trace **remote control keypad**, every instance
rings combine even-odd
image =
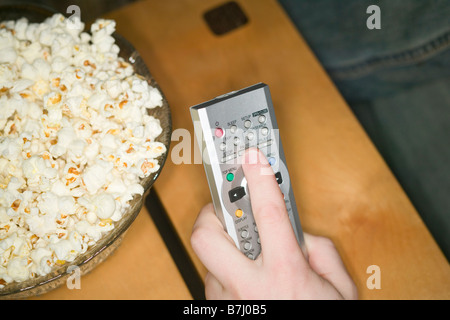
[[[276,180],[281,187],[283,181],[279,166],[279,160],[278,151],[273,143],[277,137],[275,136],[276,130],[269,129],[270,117],[265,107],[257,112],[255,116],[249,115],[229,121],[231,125],[227,127],[218,127],[213,129],[216,133],[218,128],[221,135],[215,135],[215,141],[216,150],[223,176],[222,197],[224,206],[232,217],[234,221],[236,232],[239,238],[239,245],[241,249],[249,258],[254,259],[259,255],[261,249],[259,236],[257,227],[251,212],[251,206],[245,178],[242,171],[241,162],[245,150],[251,147],[256,147],[264,153],[273,169]]]

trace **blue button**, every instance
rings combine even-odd
[[[276,163],[276,159],[273,157],[269,157],[268,161],[271,166],[272,166]]]

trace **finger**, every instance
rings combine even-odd
[[[357,299],[357,291],[354,283],[346,269],[344,264],[336,248],[331,240],[327,238],[311,235],[304,232],[305,242],[309,255],[309,263],[311,267],[316,273],[329,282],[338,290],[345,299]]]
[[[221,223],[216,215],[211,203],[201,210],[193,227],[191,238],[191,244],[195,252],[201,261],[210,272],[225,286],[233,282],[236,277],[249,267],[247,262],[251,261],[241,253],[231,238],[225,231]]]
[[[264,155],[258,150],[253,148],[246,151],[242,167],[248,184],[253,213],[257,225],[261,243],[262,251],[264,254],[264,263],[267,261],[281,261],[286,258],[299,253],[300,248],[297,242],[286,208],[283,196],[274,175],[273,171]]]

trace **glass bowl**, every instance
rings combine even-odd
[[[74,268],[78,267],[81,275],[88,273],[100,263],[104,261],[120,244],[126,232],[141,210],[144,198],[161,172],[168,155],[172,128],[170,108],[165,97],[140,56],[133,46],[119,34],[115,33],[114,37],[120,49],[119,56],[132,65],[135,71],[146,79],[150,85],[157,88],[163,96],[163,106],[148,110],[149,114],[160,120],[163,131],[156,140],[163,143],[168,151],[157,159],[160,166],[159,170],[140,182],[145,191],[143,196],[135,195],[127,211],[119,221],[115,222],[115,228],[105,235],[93,246],[74,260],[52,270],[49,274],[21,282],[13,282],[0,289],[0,299],[21,299],[43,294],[66,283]],[[7,6],[0,6],[0,21],[15,20],[25,17],[31,22],[40,22],[57,12],[49,8],[26,5],[11,5]]]

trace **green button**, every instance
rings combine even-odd
[[[232,173],[228,173],[226,176],[227,181],[231,182],[234,178],[234,174]]]

